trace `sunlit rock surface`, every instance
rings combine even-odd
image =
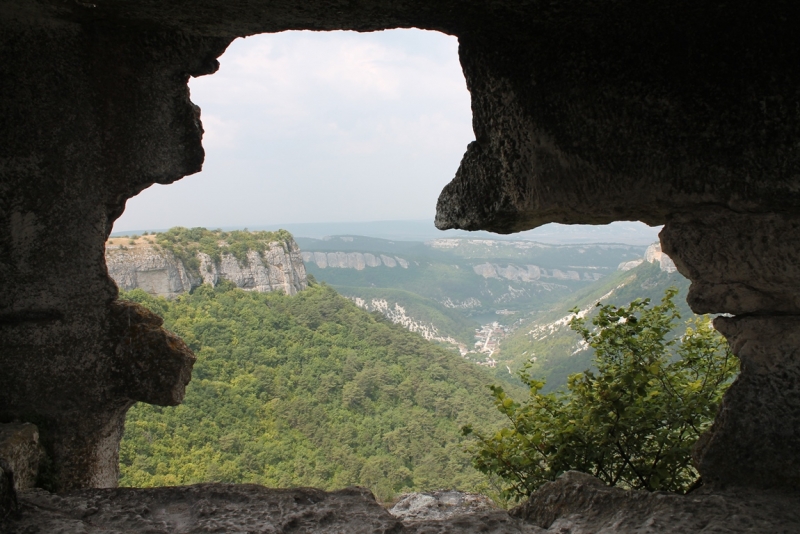
[[[273,242],[265,252],[248,251],[245,261],[241,261],[231,254],[222,253],[219,262],[202,252],[196,253],[199,264],[198,272],[193,272],[169,251],[156,245],[138,244],[134,246],[114,245],[106,246],[106,260],[109,274],[121,289],[129,290],[139,288],[151,294],[168,298],[187,292],[203,283],[215,286],[222,280],[229,280],[242,289],[263,292],[279,290],[291,296],[307,287],[306,273],[299,246],[292,240],[286,244]]]

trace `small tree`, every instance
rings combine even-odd
[[[722,395],[739,368],[723,337],[713,329],[707,316],[688,321],[684,336],[671,336],[676,321],[680,317],[672,301],[677,291],[670,288],[659,305],[648,308],[649,300],[636,300],[624,308],[601,304],[590,329],[575,309],[570,325],[595,352],[596,372],[589,370],[569,377],[566,391],[547,394],[539,393],[545,382],[531,377],[526,366],[519,375],[530,388],[530,397],[523,403],[516,402],[497,386],[491,386],[497,408],[508,417],[510,424],[493,435],[477,434],[468,426],[461,429],[464,435],[476,435],[473,465],[482,472],[500,476],[504,481],[503,498],[520,501],[541,485],[568,470],[576,470],[592,474],[612,486],[640,489],[685,492],[700,482],[691,460],[690,450],[698,437],[711,425]]]

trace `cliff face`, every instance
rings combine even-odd
[[[307,287],[307,277],[300,250],[293,239],[286,243],[273,242],[262,254],[251,249],[246,256],[246,261],[240,261],[233,254],[223,253],[217,261],[204,252],[197,252],[196,257],[199,263],[199,270],[195,273],[171,252],[141,238],[130,244],[118,238],[109,242],[106,247],[106,258],[109,274],[121,289],[129,290],[139,288],[154,295],[172,298],[204,283],[215,286],[222,280],[229,280],[241,289],[262,292],[281,290],[290,296]]]
[[[312,262],[322,269],[329,268],[340,268],[362,270],[368,267],[374,267],[385,266],[391,268],[399,266],[404,269],[408,269],[409,265],[408,261],[402,258],[395,256],[394,257],[383,254],[378,254],[355,252],[302,252],[302,259],[307,262]]]
[[[654,263],[659,264],[661,271],[668,273],[673,273],[677,271],[677,269],[673,261],[661,250],[661,244],[658,242],[650,245],[646,250],[643,258],[635,260],[620,263],[618,269],[622,271],[628,271],[640,265],[644,262]]]

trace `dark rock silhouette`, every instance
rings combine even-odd
[[[718,324],[743,359],[743,374],[727,395],[716,425],[696,450],[699,469],[712,487],[781,488],[791,492],[800,483],[800,401],[796,391],[800,264],[797,260],[800,196],[800,57],[795,10],[791,3],[639,1],[603,2],[371,1],[367,2],[222,0],[126,1],[1,0],[0,5],[0,269],[0,421],[22,420],[37,424],[60,490],[115,486],[118,445],[126,410],[133,402],[178,403],[191,366],[192,354],[148,315],[115,302],[117,291],[105,268],[104,241],[128,199],[154,183],[167,184],[200,170],[204,157],[199,109],[188,99],[188,77],[214,73],[218,57],[235,37],[294,29],[367,31],[414,26],[456,35],[473,109],[476,141],[470,144],[454,179],[439,197],[436,222],[438,227],[513,232],[552,222],[591,224],[630,219],[665,225],[661,245],[680,271],[694,282],[689,301],[694,310],[734,314]]]

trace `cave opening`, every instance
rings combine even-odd
[[[202,171],[167,186],[153,185],[128,201],[124,212],[114,225],[114,233],[195,226],[251,229],[289,223],[316,223],[413,220],[433,221],[436,196],[455,173],[466,146],[473,140],[469,94],[458,59],[457,38],[437,32],[399,29],[368,33],[291,31],[236,39],[219,59],[221,67],[216,74],[190,79],[191,100],[201,109],[206,157]]]

